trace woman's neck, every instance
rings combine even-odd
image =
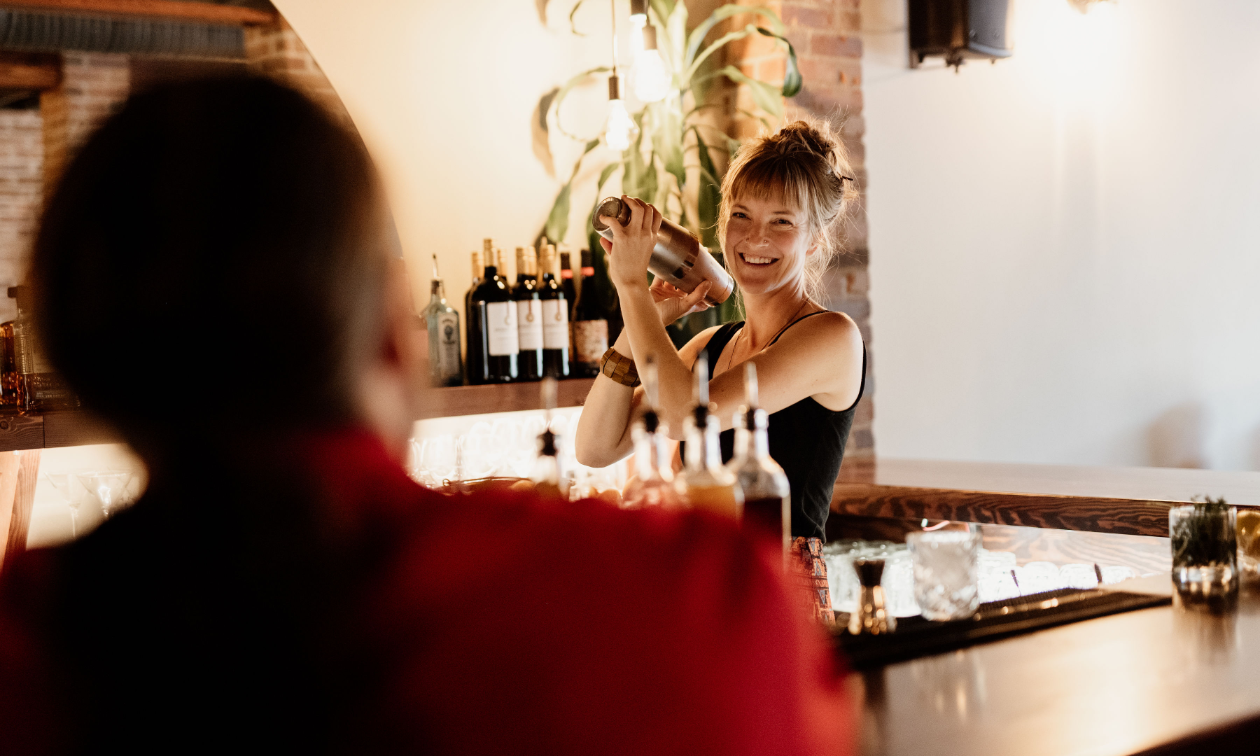
[[[792,288],[761,295],[744,295],[744,306],[746,314],[745,335],[742,339],[753,354],[765,348],[776,335],[793,320],[815,309],[815,306],[801,289]]]

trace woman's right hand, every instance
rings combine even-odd
[[[707,310],[710,305],[703,299],[711,286],[710,282],[704,281],[690,294],[666,282],[663,278],[657,277],[651,286],[650,291],[663,324],[668,326],[680,318],[692,313]]]

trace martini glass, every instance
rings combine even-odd
[[[77,538],[77,523],[80,509],[83,499],[82,489],[72,475],[63,473],[43,473],[44,477],[69,508],[71,516],[72,538]]]
[[[126,503],[126,495],[128,486],[134,473],[122,471],[105,471],[76,473],[73,477],[86,489],[88,495],[93,498],[100,504],[103,515],[108,518],[116,507]]]

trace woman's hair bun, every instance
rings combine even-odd
[[[829,126],[818,127],[806,121],[798,120],[785,125],[774,137],[784,149],[798,146],[822,157],[831,163],[836,151],[836,142],[830,132]]]

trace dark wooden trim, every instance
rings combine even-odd
[[[968,491],[855,484],[836,484],[832,502],[832,512],[870,517],[911,519],[950,520],[980,523],[1147,536],[1168,537],[1168,509],[1177,502]]]
[[[20,415],[15,413],[11,414],[0,415],[0,452],[4,452],[42,448],[45,442],[44,433],[44,418],[40,416]]]
[[[40,458],[40,450],[18,451],[17,479],[12,504],[12,510],[0,572],[19,554],[25,551],[38,474]]]
[[[0,52],[0,88],[24,90],[46,90],[56,88],[61,83],[61,65],[60,56],[56,54]]]
[[[42,417],[44,422],[43,441],[44,448],[49,448],[121,442],[118,436],[106,423],[90,413],[78,411],[46,412]]]
[[[0,7],[31,9],[122,16],[137,16],[184,20],[227,25],[269,25],[277,22],[277,14],[266,11],[236,6],[199,2],[183,2],[176,0],[0,0]]]
[[[424,391],[421,396],[421,411],[416,420],[468,415],[543,409],[539,382],[439,388]],[[557,407],[582,406],[594,380],[590,378],[565,379],[558,382]]]

